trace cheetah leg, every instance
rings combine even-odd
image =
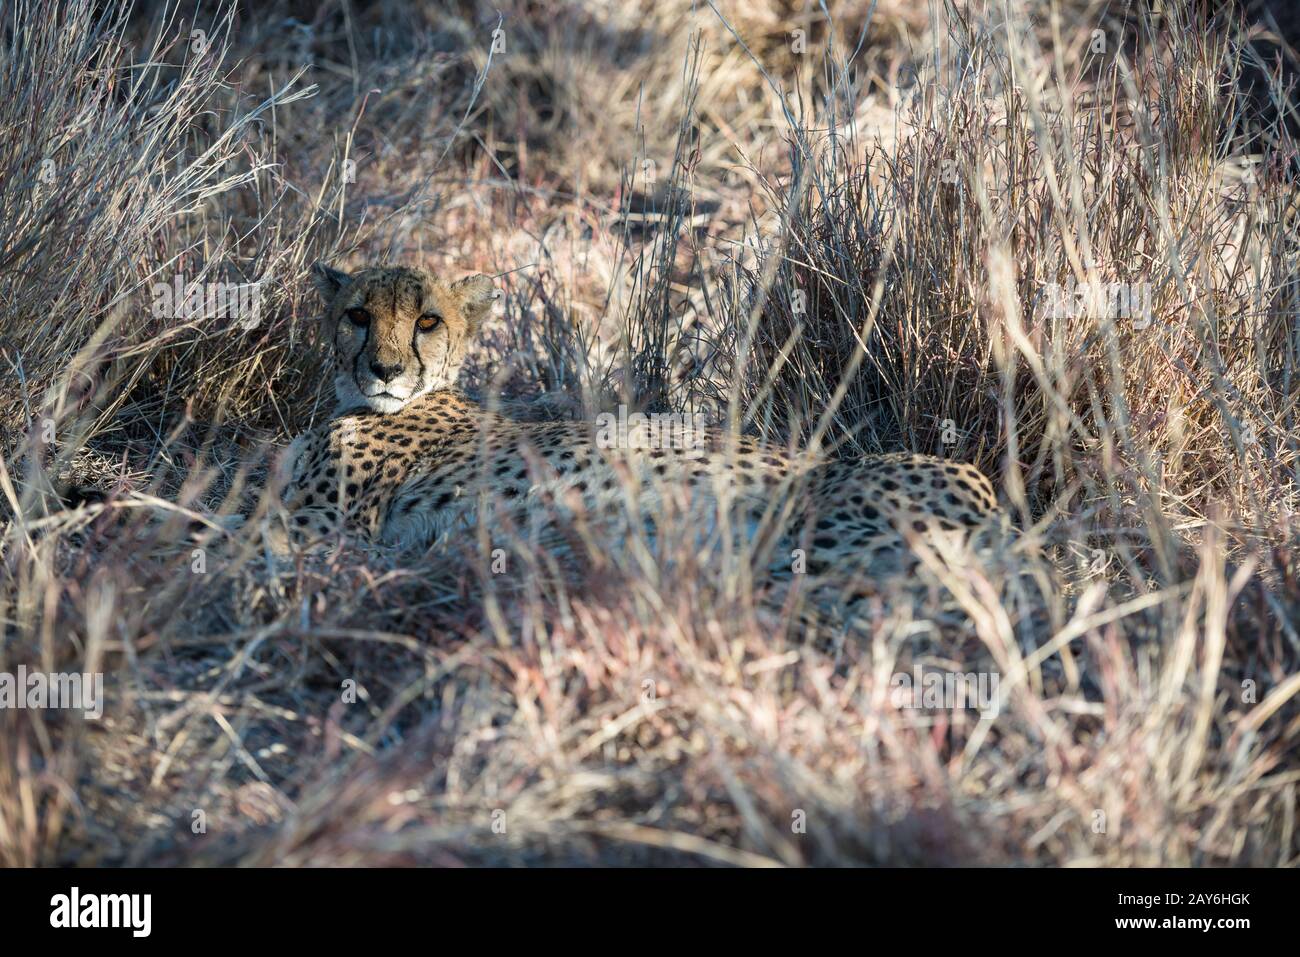
[[[270,516],[261,523],[258,534],[271,553],[281,557],[297,551],[313,551],[335,541],[347,528],[336,508],[326,507],[304,507]]]

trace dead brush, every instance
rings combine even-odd
[[[872,38],[854,60],[859,25],[840,22],[816,87],[783,42],[794,20],[718,9],[696,60],[675,21],[659,50],[628,29],[640,6],[607,4],[601,21],[541,5],[509,9],[506,57],[552,50],[494,83],[482,39],[495,11],[376,4],[359,23],[333,8],[280,32],[287,8],[249,9],[197,59],[179,50],[193,28],[139,13],[130,25],[42,3],[5,10],[0,162],[0,316],[9,443],[0,477],[0,669],[103,670],[110,695],[103,722],[41,709],[0,709],[0,864],[780,864],[1294,865],[1300,596],[1295,563],[1295,218],[1286,127],[1262,124],[1231,91],[1247,50],[1239,22],[1169,5],[1162,19],[1059,20],[1046,4],[938,10],[924,51]],[[444,264],[494,257],[513,295],[466,382],[483,392],[563,391],[588,415],[616,399],[680,412],[707,405],[720,420],[779,444],[850,454],[907,448],[973,461],[1000,480],[1020,532],[1001,546],[955,563],[931,554],[914,580],[862,580],[848,567],[824,590],[716,509],[669,508],[648,527],[633,504],[609,526],[491,522],[412,557],[345,542],[315,555],[269,556],[247,526],[196,540],[191,523],[267,507],[259,491],[277,448],[330,403],[299,277],[309,259],[419,256]],[[159,322],[141,308],[155,278],[178,271],[278,277],[258,329]],[[1150,283],[1152,319],[1051,313],[1047,289],[1072,283]],[[993,710],[919,707],[898,688],[912,674],[999,676]],[[618,185],[630,196],[647,152],[676,194],[656,230],[619,233]],[[87,449],[118,472],[103,501],[68,511],[50,493],[67,463]],[[874,590],[859,619],[809,635],[802,613],[848,589]],[[879,90],[903,102],[893,143],[862,127]],[[318,94],[295,102],[286,67],[311,55]],[[398,78],[386,66],[436,52],[453,58]],[[47,152],[57,164],[48,202],[33,204]],[[930,62],[901,90],[885,63]],[[1104,57],[1087,53],[1095,21],[1113,31]],[[611,32],[638,66],[602,57]],[[693,200],[717,204],[705,229],[692,225]],[[583,102],[582,77],[610,78]]]

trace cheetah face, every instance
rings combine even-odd
[[[351,275],[318,263],[313,268],[313,280],[326,305],[326,333],[333,346],[335,365],[335,389],[340,409],[365,406],[382,413],[395,413],[421,394],[454,386],[468,344],[499,295],[486,275],[475,275],[450,284],[423,270],[403,267],[363,269]]]

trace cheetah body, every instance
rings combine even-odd
[[[329,304],[341,411],[297,440],[284,498],[290,530],[297,539],[318,540],[342,531],[391,546],[423,546],[459,527],[472,528],[486,503],[509,510],[566,509],[585,514],[630,506],[652,520],[668,498],[684,490],[696,501],[721,502],[756,517],[787,498],[796,501],[802,540],[822,564],[902,548],[911,536],[958,532],[986,522],[997,510],[992,485],[975,467],[925,455],[900,454],[833,460],[763,446],[750,439],[709,430],[662,434],[653,448],[605,447],[592,424],[575,422],[524,422],[479,406],[452,388],[467,338],[477,329],[491,287],[479,277],[448,286],[415,269],[369,270],[348,278],[329,269],[317,279]],[[367,402],[366,395],[400,378],[399,398]],[[437,309],[439,325],[420,333],[413,324],[431,308]],[[358,308],[369,313],[362,338],[346,316]],[[426,344],[423,337],[442,330],[446,341]]]

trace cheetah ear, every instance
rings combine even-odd
[[[332,268],[322,261],[318,261],[311,266],[312,281],[317,291],[327,305],[331,303],[341,290],[351,282],[351,277],[346,273]]]
[[[476,331],[487,315],[495,301],[500,298],[501,293],[493,284],[490,278],[481,274],[476,274],[460,280],[452,284],[452,290],[462,297],[462,309],[472,331]]]

